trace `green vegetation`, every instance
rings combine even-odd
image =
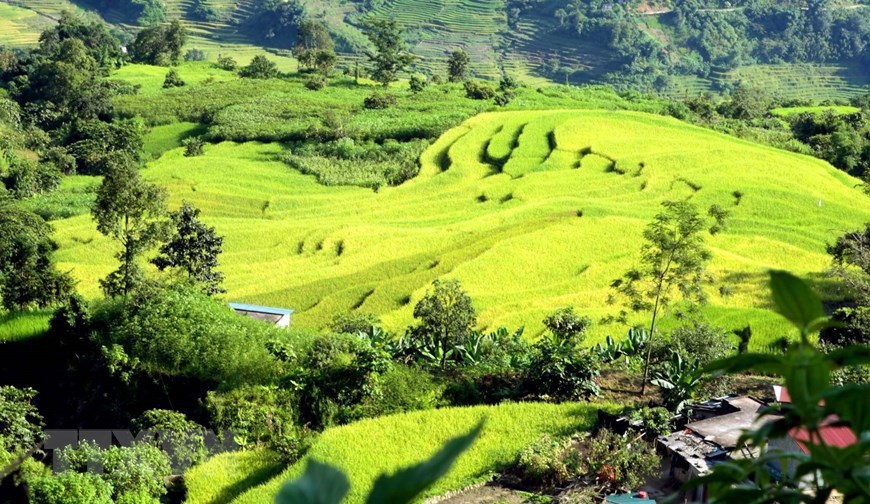
[[[847,115],[859,112],[860,108],[849,106],[797,106],[795,107],[779,107],[770,110],[770,114],[787,118],[804,114],[811,114],[818,115],[823,114],[829,111],[837,115]]]
[[[324,431],[305,457],[268,483],[254,488],[237,499],[239,503],[263,502],[274,498],[281,484],[302,474],[308,460],[317,460],[334,465],[344,471],[350,479],[351,489],[347,502],[363,502],[377,475],[415,463],[429,456],[445,441],[469,430],[483,418],[487,420],[481,436],[469,450],[459,458],[451,471],[423,495],[432,496],[485,480],[494,472],[512,463],[520,449],[544,433],[560,435],[590,428],[595,421],[597,408],[612,409],[612,405],[565,403],[561,405],[522,403],[468,408],[451,408],[378,418]],[[226,463],[228,457],[221,457],[205,464],[193,477],[206,478]],[[243,478],[238,474],[228,480]],[[191,503],[208,502],[190,499]],[[380,453],[378,457],[371,457],[370,453]],[[201,486],[195,478],[193,486]],[[246,467],[246,474],[254,473]]]
[[[51,311],[24,311],[22,312],[6,312],[0,315],[0,342],[21,341],[42,336],[48,331],[51,315]]]
[[[731,210],[729,230],[706,239],[715,253],[709,269],[720,282],[708,285],[710,297],[705,313],[718,325],[741,327],[751,318],[756,336],[753,344],[763,345],[781,334],[782,324],[765,312],[762,271],[771,266],[789,266],[807,276],[825,270],[828,261],[823,250],[832,229],[849,229],[866,220],[866,197],[853,187],[859,182],[819,161],[738,140],[666,118],[627,112],[572,111],[486,113],[445,134],[423,154],[417,179],[379,192],[351,187],[325,187],[272,159],[282,151],[278,145],[225,143],[209,146],[203,156],[183,159],[180,149],[169,152],[142,172],[146,178],[168,189],[172,208],[185,199],[203,210],[204,220],[225,237],[222,265],[230,298],[296,309],[295,325],[324,327],[334,313],[355,309],[380,314],[387,327],[397,329],[410,323],[412,308],[430,282],[446,274],[461,281],[474,300],[482,327],[527,325],[527,336],[535,337],[543,329],[537,322],[554,309],[570,303],[596,320],[609,314],[607,286],[633,263],[645,223],[652,218],[661,200],[691,196],[699,206],[721,205]],[[96,280],[110,271],[111,256],[86,215],[56,222],[60,268],[71,268],[85,294],[96,294]],[[521,132],[503,167],[482,157],[484,146],[513,145],[512,134]],[[597,325],[590,330],[592,343],[623,329]],[[623,230],[617,237],[607,232],[616,224]],[[726,285],[732,294],[723,296],[718,286]],[[608,246],[597,245],[606,234]]]

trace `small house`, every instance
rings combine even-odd
[[[238,303],[229,303],[229,306],[237,313],[252,318],[273,324],[276,327],[289,327],[291,316],[294,312],[293,310],[280,308],[262,306]]]

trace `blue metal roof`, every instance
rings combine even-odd
[[[241,311],[262,313],[280,315],[291,315],[295,311],[291,309],[287,309],[271,307],[231,302],[232,303],[228,303],[231,308]]]

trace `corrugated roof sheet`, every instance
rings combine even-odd
[[[290,315],[295,312],[291,309],[287,309],[255,305],[239,303],[229,303],[229,306],[235,310],[240,311],[279,315]]]

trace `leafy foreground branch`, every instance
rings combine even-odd
[[[718,361],[708,366],[707,371],[715,374],[751,371],[781,376],[791,398],[791,403],[777,404],[762,409],[760,418],[769,420],[756,429],[745,432],[739,443],[759,449],[760,456],[721,464],[709,474],[689,483],[693,487],[708,485],[710,495],[715,502],[730,503],[823,503],[838,493],[845,503],[870,503],[870,385],[866,384],[837,387],[831,385],[831,373],[837,369],[870,363],[870,347],[857,345],[823,354],[809,341],[812,334],[834,324],[824,313],[821,300],[803,281],[785,272],[771,272],[771,288],[777,311],[786,318],[800,331],[801,339],[782,355],[745,354]],[[848,426],[859,441],[849,446],[832,446],[822,434],[823,430],[836,426]],[[806,433],[802,443],[806,453],[777,451],[772,442],[795,433]]]
[[[468,433],[450,440],[431,458],[418,464],[398,471],[392,475],[380,474],[367,498],[367,503],[392,503],[399,504],[412,502],[417,496],[446,474],[459,456],[472,445],[483,429],[484,420]],[[276,497],[275,504],[339,504],[351,488],[346,475],[339,469],[312,459],[301,477],[285,485]]]

